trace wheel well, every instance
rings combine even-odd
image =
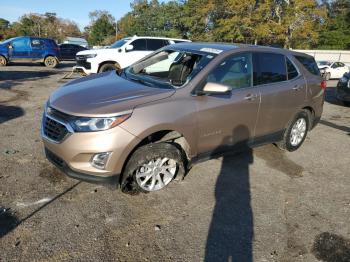
[[[122,176],[124,172],[126,165],[134,152],[140,147],[149,144],[154,143],[167,142],[171,142],[176,145],[183,155],[184,158],[186,162],[186,167],[189,160],[190,147],[187,141],[184,136],[180,133],[176,131],[170,130],[163,130],[151,134],[146,137],[143,139],[141,141],[129,154],[124,163],[123,166],[119,182],[121,182]]]
[[[43,61],[45,61],[46,58],[50,56],[56,58],[58,60],[57,56],[56,55],[48,54],[44,57]]]
[[[115,64],[119,65],[119,63],[118,62],[109,60],[110,61],[105,61],[99,64],[98,71],[99,71],[102,66],[106,64]]]
[[[303,110],[305,110],[309,112],[310,114],[309,125],[309,129],[310,131],[313,127],[313,125],[315,114],[314,109],[308,106],[306,107],[304,107]]]
[[[8,58],[4,55],[0,54],[1,58],[2,56],[8,63]]]
[[[148,136],[141,141],[139,145],[140,146],[151,143],[164,142],[169,141],[167,142],[172,142],[179,145],[180,146],[182,151],[186,154],[186,158],[189,159],[189,152],[190,148],[188,143],[182,134],[176,131],[170,130],[162,130],[164,131],[159,131],[152,134]]]

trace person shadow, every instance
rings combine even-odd
[[[254,236],[253,225],[253,214],[251,206],[251,201],[249,175],[249,165],[253,163],[253,154],[252,150],[248,145],[249,131],[247,127],[243,126],[239,126],[233,130],[233,137],[228,137],[223,140],[223,145],[234,145],[234,150],[231,150],[223,156],[222,164],[215,188],[215,194],[216,202],[207,238],[204,261],[209,262],[218,262],[222,261],[229,262],[249,262],[253,261],[252,248],[253,234]],[[219,148],[213,152],[213,157],[217,156],[223,149]],[[234,141],[240,138],[246,138],[240,141]]]

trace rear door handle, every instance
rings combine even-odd
[[[250,100],[251,101],[255,100],[258,96],[257,94],[248,94],[247,97],[246,95],[244,99],[246,100]]]
[[[301,88],[302,90],[302,86],[298,85],[297,85],[292,88],[292,89],[296,91],[300,90]]]

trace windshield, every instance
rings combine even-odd
[[[115,42],[115,43],[110,46],[110,48],[119,48],[123,46],[129,39],[122,39]]]
[[[11,38],[6,40],[5,40],[1,42],[0,43],[1,44],[6,44],[10,42],[16,38]]]
[[[156,87],[175,88],[182,86],[188,82],[210,62],[215,56],[211,54],[203,54],[179,50],[162,50],[134,64],[126,69],[127,78],[141,82],[142,81],[151,84]]]
[[[318,64],[321,66],[327,65],[331,65],[331,63],[327,61],[320,61]]]

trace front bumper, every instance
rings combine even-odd
[[[119,185],[118,184],[120,175],[119,174],[106,177],[97,176],[91,175],[86,174],[75,171],[68,166],[66,162],[46,148],[45,149],[45,154],[47,159],[64,173],[68,176],[72,178],[92,183],[101,184]]]
[[[79,133],[74,131],[64,119],[58,119],[57,116],[49,115],[45,112],[43,117],[41,133],[47,158],[69,176],[78,179],[95,183],[112,182],[121,174],[125,162],[128,156],[133,149],[140,141],[140,140],[119,126],[113,128],[105,131],[93,132],[85,132]],[[98,169],[91,164],[91,160],[95,154],[103,153],[104,152],[111,152],[104,168],[105,169]],[[53,133],[60,129],[64,131],[61,136]],[[55,130],[52,132],[47,130]],[[47,118],[50,119],[48,123]]]

